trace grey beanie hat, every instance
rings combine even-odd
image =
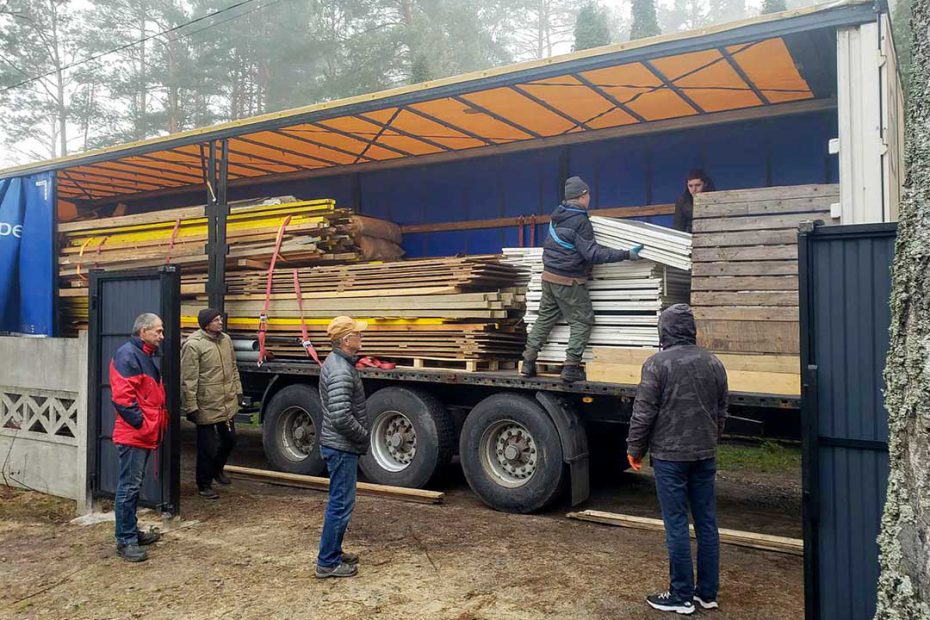
[[[574,176],[567,179],[565,183],[565,189],[564,194],[566,200],[577,199],[589,192],[589,187],[579,176]]]

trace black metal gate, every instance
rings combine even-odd
[[[111,439],[116,414],[111,399],[109,380],[109,364],[114,353],[130,336],[134,319],[142,313],[153,312],[161,316],[165,331],[165,339],[155,359],[165,386],[169,416],[168,431],[154,458],[149,460],[139,503],[164,513],[177,514],[179,510],[180,484],[180,409],[179,405],[180,353],[180,272],[177,266],[165,266],[158,269],[116,272],[91,271],[89,288],[88,449],[89,488],[94,497],[114,497],[118,478],[118,456]]]
[[[888,477],[888,429],[883,397],[883,372],[889,343],[891,268],[897,226],[893,224],[818,227],[799,236],[800,303],[802,384],[802,410],[804,465],[805,613],[807,619],[869,620],[874,616],[879,568],[877,542]]]

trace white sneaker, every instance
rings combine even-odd
[[[699,604],[703,609],[716,609],[719,607],[717,602],[714,600],[703,600],[699,595],[694,595],[693,600]]]

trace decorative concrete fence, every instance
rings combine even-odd
[[[68,339],[56,338],[0,337],[0,483],[76,500],[78,512],[83,514],[90,505],[86,496],[87,480],[87,340],[85,331],[79,338]]]

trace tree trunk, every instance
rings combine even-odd
[[[64,157],[68,154],[67,137],[67,109],[65,95],[64,77],[60,52],[61,41],[59,35],[57,8],[56,3],[50,2],[50,12],[52,29],[51,36],[51,46],[52,58],[55,68],[56,104],[56,112],[58,127],[60,156]]]
[[[887,409],[889,418],[889,451],[890,471],[887,497],[879,539],[881,572],[879,580],[876,620],[913,620],[930,618],[930,268],[930,108],[930,3],[916,2],[913,7],[913,79],[906,118],[905,162],[907,171],[904,196],[901,204],[892,280],[890,346],[885,372]]]

